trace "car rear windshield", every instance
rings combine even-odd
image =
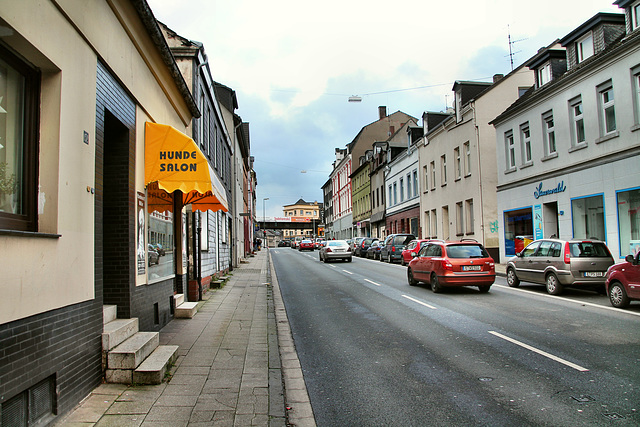
[[[471,258],[487,258],[490,256],[483,247],[479,245],[472,245],[467,244],[463,245],[450,245],[446,247],[446,252],[448,257],[456,259]]]
[[[403,235],[401,236],[395,236],[393,240],[392,245],[396,246],[401,245],[407,245],[410,241],[415,240],[415,236],[411,235]]]
[[[375,240],[371,238],[366,238],[368,239],[364,239],[364,241],[363,241],[365,245],[369,245]]]
[[[584,257],[612,257],[608,249],[604,243],[598,242],[577,242],[575,243],[569,243],[571,257],[575,257],[579,258]]]

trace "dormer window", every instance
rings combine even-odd
[[[537,70],[538,76],[538,87],[542,86],[547,83],[551,80],[551,64],[552,63],[548,62],[543,65]]]
[[[577,57],[578,63],[580,63],[594,55],[594,48],[593,37],[591,33],[590,33],[585,36],[577,41],[576,44]]]
[[[637,2],[636,2],[631,6],[632,30],[634,30],[640,27],[640,1],[639,1]]]

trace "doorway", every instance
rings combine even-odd
[[[557,202],[543,203],[543,230],[545,238],[558,238],[560,234],[559,235],[558,212],[558,206]]]

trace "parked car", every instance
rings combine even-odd
[[[605,276],[607,270],[614,262],[612,255],[604,242],[595,240],[578,240],[540,239],[532,242],[516,255],[508,260],[506,270],[508,286],[516,287],[523,281],[546,285],[546,289],[549,294],[556,295],[561,294],[565,286],[581,286],[604,292]]]
[[[390,234],[385,240],[380,252],[380,260],[392,263],[396,261],[401,261],[402,257],[402,252],[409,243],[411,241],[417,238],[412,234]]]
[[[356,246],[354,249],[354,256],[365,257],[366,253],[372,242],[379,240],[376,238],[366,237],[368,238],[363,238]]]
[[[605,283],[606,291],[612,306],[619,308],[624,308],[628,306],[631,300],[640,300],[640,252],[635,255],[627,255],[624,262],[609,267],[605,276]]]
[[[150,244],[148,244],[148,265],[150,266],[153,264],[159,264],[159,255],[157,251],[155,249],[154,245]]]
[[[301,241],[300,241],[298,250],[301,251],[305,250],[309,250],[313,251],[314,249],[314,242],[310,240],[306,239]]]
[[[326,242],[325,240],[321,238],[317,238],[315,241],[314,245],[316,249],[320,249]]]
[[[460,241],[430,241],[421,248],[418,254],[414,256],[407,269],[407,276],[409,284],[414,286],[421,282],[429,283],[433,292],[437,293],[442,291],[443,287],[456,286],[477,286],[481,292],[488,292],[495,279],[495,263],[484,247],[479,242],[466,240]]]
[[[288,247],[290,246],[290,242],[288,240],[284,239],[279,241],[277,246],[280,247]]]
[[[419,251],[425,243],[431,240],[429,239],[417,239],[410,241],[401,254],[401,265],[408,265],[413,258]]]
[[[379,259],[381,246],[383,242],[379,240],[377,240],[372,242],[369,248],[367,249],[366,256],[369,259]]]
[[[348,262],[352,262],[352,250],[349,244],[344,240],[329,240],[326,244],[319,252],[319,257],[320,261],[327,262],[334,259],[341,259]]]
[[[351,239],[350,246],[351,244],[352,252],[355,252],[355,250],[359,245],[365,237],[358,237]]]

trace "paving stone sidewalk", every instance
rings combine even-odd
[[[103,384],[97,388],[71,413],[56,424],[62,426],[245,426],[316,426],[277,281],[267,250],[263,249],[232,272],[231,276],[223,288],[209,291],[199,306],[198,313],[191,319],[174,319],[160,331],[160,344],[179,345],[178,358],[167,381],[160,385],[148,386],[130,386],[114,384]]]

